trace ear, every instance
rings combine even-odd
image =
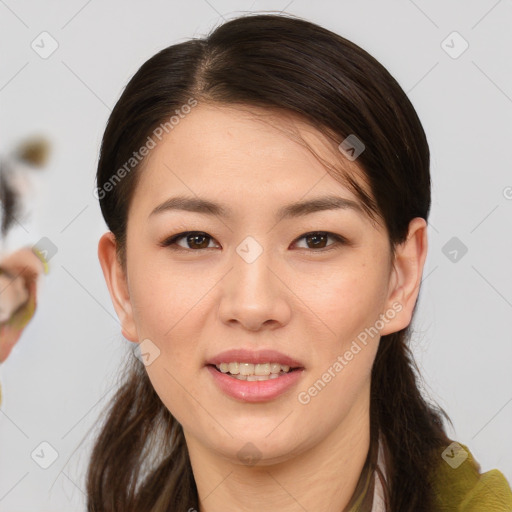
[[[122,334],[128,340],[134,342],[139,342],[137,331],[134,320],[127,279],[117,254],[117,243],[114,234],[110,231],[101,236],[98,246],[98,256],[109,292],[116,312],[121,324]]]
[[[424,265],[426,259],[428,246],[427,233],[427,223],[424,218],[416,217],[410,221],[407,238],[404,242],[396,247],[390,278],[390,283],[385,311],[397,313],[388,321],[380,332],[381,336],[399,331],[410,324],[419,292]],[[387,317],[391,316],[384,313]]]

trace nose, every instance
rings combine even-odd
[[[250,331],[258,331],[262,329],[274,330],[288,323],[291,317],[290,296],[290,291],[283,281],[275,264],[269,256],[268,251],[264,251],[253,260],[245,258],[243,252],[233,251],[231,269],[221,282],[221,296],[218,314],[222,322],[230,326],[239,325]]]

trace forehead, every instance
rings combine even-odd
[[[216,194],[224,199],[273,200],[278,197],[277,191],[288,198],[292,197],[297,200],[309,194],[324,193],[337,193],[349,199],[359,201],[355,194],[328,173],[325,166],[326,162],[349,174],[359,182],[364,181],[364,174],[359,167],[342,156],[335,145],[319,131],[293,114],[246,106],[221,105],[200,103],[178,122],[151,151],[144,161],[135,194],[145,196],[153,205],[166,197],[171,191],[184,192],[190,195]]]

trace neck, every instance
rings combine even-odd
[[[368,454],[370,443],[369,408],[369,392],[361,397],[343,422],[317,445],[282,462],[274,464],[248,466],[234,460],[221,457],[185,433],[192,467],[199,497],[199,512],[223,512],[227,509],[248,512],[270,509],[285,512],[304,510],[319,512],[341,511],[346,508],[353,495]]]

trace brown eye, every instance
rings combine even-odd
[[[196,251],[215,247],[210,246],[210,242],[214,240],[211,236],[203,232],[195,231],[188,231],[170,237],[159,244],[163,247],[168,247],[174,250]],[[306,247],[301,248],[309,249],[315,252],[324,252],[336,248],[340,245],[348,244],[347,240],[343,237],[329,232],[320,231],[316,232],[307,233],[298,238],[295,243],[300,240],[306,240]],[[183,238],[185,241],[186,246],[179,243]],[[327,244],[330,237],[335,243]]]
[[[205,249],[209,248],[209,244],[212,239],[212,237],[207,234],[203,232],[184,232],[163,241],[160,245],[164,247],[170,247],[177,250],[196,250]],[[186,246],[181,245],[177,242],[184,238],[185,240]]]
[[[313,233],[315,234],[307,235],[305,238],[308,244],[311,243],[313,247],[308,247],[313,249],[318,248],[323,248],[325,247],[327,243],[328,236],[327,234],[319,233]]]
[[[208,247],[209,243],[209,239],[208,235],[202,234],[191,234],[186,237],[187,244],[188,243],[190,248],[196,248],[203,249]]]
[[[323,250],[330,250],[331,248],[335,248],[339,245],[348,243],[342,236],[334,234],[329,232],[320,231],[316,232],[306,233],[296,240],[306,240],[306,247],[299,247],[316,250],[314,249]],[[333,239],[334,243],[327,244],[329,238]]]

